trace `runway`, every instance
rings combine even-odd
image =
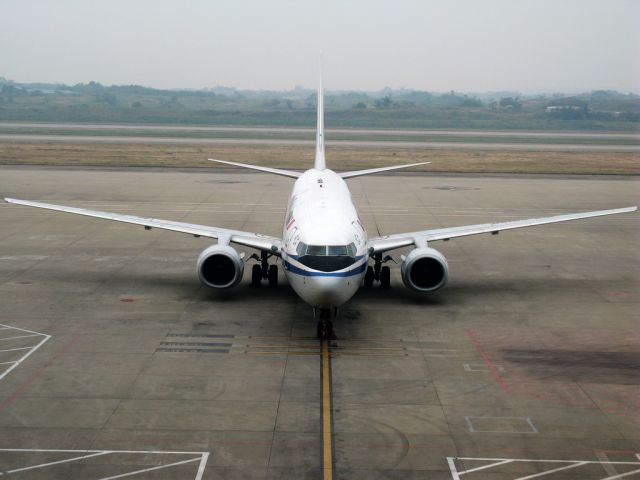
[[[555,138],[553,137],[584,138],[624,139],[639,140],[639,133],[599,132],[559,131],[551,132],[547,131],[495,130],[476,130],[418,129],[329,128],[325,131],[330,134],[365,135],[375,134],[379,135],[424,136],[473,136],[496,137],[512,137]],[[242,126],[181,125],[117,124],[57,123],[13,122],[0,122],[0,128],[10,128],[27,130],[36,129],[49,129],[62,130],[69,129],[88,130],[127,131],[134,130],[164,132],[182,132],[186,131],[215,132],[302,133],[315,134],[315,128],[258,126],[254,127]]]
[[[392,290],[359,291],[335,323],[336,339],[320,344],[310,309],[296,297],[282,276],[279,288],[250,288],[248,267],[242,284],[232,293],[218,294],[199,284],[195,270],[196,256],[210,244],[206,239],[4,204],[0,208],[0,470],[9,478],[103,479],[116,477],[177,479],[260,478],[513,480],[518,479],[640,479],[640,365],[638,319],[640,308],[640,216],[631,214],[433,243],[450,260],[450,284],[428,297],[408,292],[401,283],[399,265],[392,265]],[[279,236],[291,182],[281,177],[231,171],[10,167],[0,167],[0,191],[6,196],[220,226]],[[636,205],[638,177],[402,175],[353,178],[350,188],[369,235]]]
[[[446,149],[481,150],[547,151],[570,152],[574,151],[589,152],[640,152],[640,145],[596,144],[544,143],[456,142],[430,141],[348,140],[335,140],[327,139],[327,145],[337,147],[366,147],[420,149]],[[24,134],[0,134],[0,142],[53,142],[72,143],[154,144],[225,145],[303,146],[314,146],[314,140],[258,138],[203,138],[168,136],[155,137],[151,136],[87,135],[68,135]]]

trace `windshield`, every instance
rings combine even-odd
[[[327,272],[342,270],[356,262],[356,247],[354,243],[347,245],[308,245],[301,241],[297,247],[298,260],[304,265],[315,270]]]

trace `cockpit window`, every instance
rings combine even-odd
[[[340,256],[341,255],[348,255],[347,248],[347,246],[327,246],[328,250],[327,254],[330,255]]]
[[[302,264],[316,270],[327,272],[341,270],[355,263],[356,259],[356,247],[354,243],[347,245],[308,245],[300,241],[297,247],[298,259]]]

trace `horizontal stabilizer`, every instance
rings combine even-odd
[[[273,168],[261,166],[240,163],[222,160],[212,159],[207,159],[210,161],[230,165],[245,168],[251,169],[274,174],[288,177],[293,178],[297,178],[301,176],[302,172]]]
[[[407,168],[422,165],[429,164],[432,162],[421,162],[417,163],[385,167],[354,171],[345,172],[339,173],[339,176],[343,178],[343,179],[372,174],[393,170]]]

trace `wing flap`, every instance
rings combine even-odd
[[[255,233],[207,226],[154,218],[144,217],[72,207],[10,198],[4,198],[6,202],[14,204],[62,212],[144,226],[149,229],[155,228],[211,238],[227,240],[231,242],[262,250],[271,250],[273,246],[279,247],[282,241],[278,238]]]
[[[390,235],[371,239],[369,243],[376,253],[412,245],[417,245],[424,242],[434,241],[486,233],[496,233],[500,231],[574,220],[632,212],[637,210],[636,206],[614,209],[567,214],[537,218],[504,222],[491,223],[445,228],[412,232]]]

